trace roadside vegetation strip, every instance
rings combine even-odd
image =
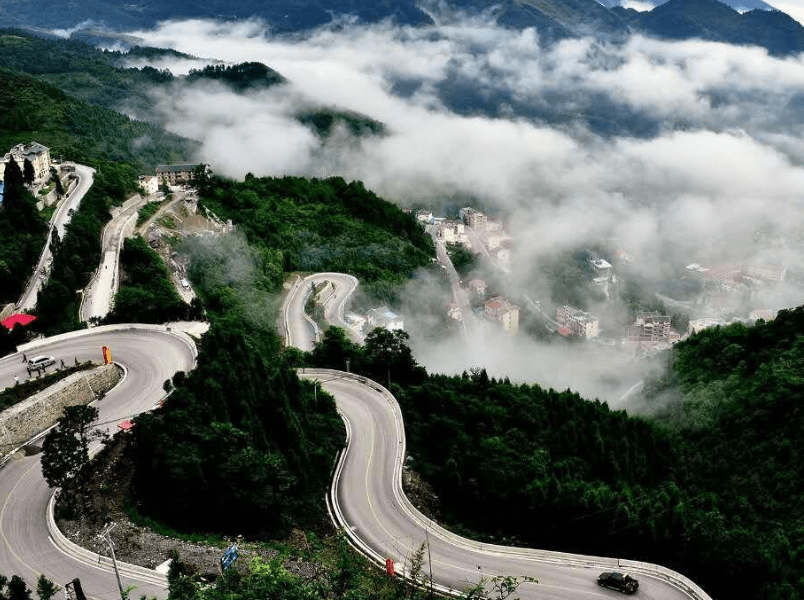
[[[139,210],[136,223],[137,228],[141,227],[145,222],[158,212],[160,208],[170,201],[170,197],[160,201],[148,202]]]

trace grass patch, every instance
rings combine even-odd
[[[159,202],[150,202],[145,205],[140,209],[136,223],[136,227],[140,227],[160,209],[167,201],[167,199]]]
[[[44,207],[42,211],[40,211],[40,216],[45,222],[49,223],[53,216],[57,208],[57,202],[49,206]]]

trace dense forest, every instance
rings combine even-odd
[[[148,244],[141,236],[125,240],[120,256],[120,286],[115,296],[112,310],[105,320],[108,323],[124,323],[131,322],[162,323],[181,320],[193,320],[201,317],[200,303],[196,301],[192,306],[185,303],[176,291],[163,260]]]
[[[133,165],[142,173],[153,172],[157,164],[183,161],[195,151],[198,144],[167,132],[158,125],[135,120],[115,111],[69,96],[57,88],[29,76],[0,69],[0,149],[10,149],[13,145],[34,140],[50,148],[52,157],[93,165],[99,161],[119,162],[124,161]]]
[[[234,65],[209,65],[192,71],[185,77],[174,77],[170,71],[146,66],[139,68],[125,66],[129,60],[154,59],[164,56],[175,58],[193,58],[171,50],[135,46],[126,54],[115,51],[100,50],[78,41],[40,37],[27,32],[0,28],[0,72],[30,75],[59,89],[74,99],[96,106],[132,114],[158,125],[165,123],[156,109],[152,91],[160,87],[166,91],[176,91],[172,86],[215,80],[228,84],[237,94],[286,82],[282,75],[264,64],[251,62]],[[331,107],[308,107],[299,109],[296,119],[322,138],[327,138],[338,124],[355,136],[381,134],[384,129],[382,124],[364,115]],[[165,133],[157,128],[136,137],[139,146],[160,146],[175,152],[176,156],[151,162],[150,171],[157,163],[186,161],[195,147],[195,143]],[[178,140],[188,145],[186,151],[175,147]],[[144,124],[134,121],[136,128],[142,128]]]
[[[298,379],[294,370],[279,358],[281,342],[274,329],[274,319],[251,309],[251,298],[240,293],[241,282],[225,276],[228,270],[218,254],[209,254],[209,261],[199,260],[191,276],[212,325],[200,343],[198,365],[190,374],[174,376],[175,390],[161,411],[137,417],[135,497],[138,511],[175,528],[194,531],[229,532],[250,531],[250,535],[281,536],[292,526],[312,526],[322,518],[324,507],[321,501],[328,483],[333,460],[344,441],[344,429],[330,396],[315,393],[311,385]],[[258,274],[271,266],[268,261],[255,264],[257,271],[251,284],[267,294],[270,280]],[[162,492],[172,490],[168,497]]]
[[[417,268],[427,265],[434,254],[432,242],[411,215],[403,213],[397,206],[378,197],[359,182],[348,183],[338,177],[323,180],[292,177],[276,178],[258,178],[248,175],[242,183],[213,176],[205,177],[198,184],[203,206],[224,219],[232,219],[246,235],[250,244],[272,256],[275,287],[280,284],[282,271],[334,271],[350,273],[358,277],[380,295],[385,287],[398,285],[408,279]]]
[[[672,398],[656,419],[636,418],[571,393],[491,379],[481,369],[460,376],[426,375],[400,346],[391,357],[379,358],[369,342],[362,348],[353,344],[336,328],[331,328],[314,351],[302,359],[309,365],[343,368],[344,357],[349,357],[353,370],[389,384],[400,403],[405,421],[410,466],[424,477],[441,501],[438,518],[457,531],[496,542],[657,562],[690,576],[715,598],[795,600],[804,596],[804,557],[799,550],[804,534],[804,459],[796,441],[804,427],[801,374],[804,363],[804,308],[782,312],[775,321],[750,328],[739,325],[705,331],[678,345],[666,373],[648,387],[655,398]]]

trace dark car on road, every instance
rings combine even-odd
[[[598,585],[614,589],[626,594],[634,594],[637,590],[639,586],[638,581],[627,574],[619,572],[605,572],[600,574],[597,581]]]

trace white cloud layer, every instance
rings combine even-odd
[[[621,45],[601,44],[588,39],[565,41],[548,50],[540,47],[537,31],[512,32],[478,21],[419,29],[383,26],[324,29],[303,38],[275,38],[261,22],[218,23],[209,21],[168,22],[155,31],[137,32],[145,44],[230,62],[259,61],[287,76],[289,84],[239,96],[222,86],[204,84],[160,94],[159,110],[173,131],[202,141],[199,159],[229,176],[292,174],[323,176],[334,174],[364,181],[369,188],[403,204],[459,198],[498,210],[506,217],[518,244],[513,275],[526,282],[542,254],[614,237],[637,258],[646,274],[669,275],[678,260],[780,260],[750,244],[758,226],[786,232],[804,225],[804,57],[770,58],[765,50],[700,41],[662,42],[638,36]],[[292,117],[295,111],[308,106],[331,106],[362,113],[387,125],[387,136],[355,139],[342,130],[324,143]],[[183,74],[200,62],[164,60],[153,65]],[[507,363],[519,378],[528,378],[527,360]],[[787,248],[784,260],[800,260],[799,250]],[[794,291],[788,302],[804,300]]]

